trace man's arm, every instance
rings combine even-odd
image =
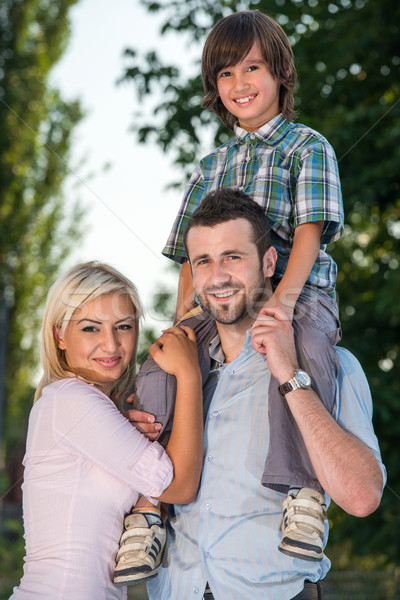
[[[383,481],[381,471],[377,459],[371,450],[355,436],[342,428],[328,412],[313,389],[301,389],[286,393],[286,400],[300,430],[316,474],[320,483],[330,497],[343,509],[350,514],[357,516],[367,516],[379,506]],[[264,309],[252,328],[253,347],[262,347],[266,355],[269,368],[280,384],[287,382],[299,367],[294,344],[293,330],[282,309]]]

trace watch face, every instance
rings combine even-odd
[[[302,386],[306,387],[310,387],[311,385],[311,379],[308,373],[302,370],[297,370],[295,374],[295,378],[298,380],[301,385]]]

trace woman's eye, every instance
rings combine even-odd
[[[132,325],[128,324],[123,324],[119,326],[118,325],[118,329],[123,330],[123,331],[130,330],[132,329]]]
[[[86,332],[93,332],[97,331],[97,328],[94,326],[87,326],[81,329],[83,330],[81,331]]]

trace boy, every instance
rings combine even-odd
[[[193,305],[193,289],[189,265],[186,260],[183,238],[186,222],[208,192],[223,187],[236,188],[252,196],[264,209],[270,223],[272,242],[278,252],[273,294],[265,306],[281,306],[293,323],[297,338],[297,349],[303,369],[310,372],[311,379],[305,371],[297,371],[287,385],[279,387],[273,379],[269,389],[269,417],[272,423],[270,445],[261,484],[289,495],[284,501],[283,538],[278,549],[289,555],[313,561],[321,561],[323,521],[326,517],[323,492],[310,463],[300,432],[290,418],[284,395],[292,389],[313,386],[329,411],[333,410],[337,369],[337,360],[333,346],[340,340],[340,326],[335,300],[336,265],[325,252],[325,245],[339,238],[343,229],[342,199],[335,155],[330,145],[320,134],[303,125],[293,123],[294,113],[293,91],[296,79],[293,55],[288,39],[279,25],[266,15],[254,10],[230,14],[216,25],[207,38],[202,57],[202,74],[205,93],[203,105],[213,110],[235,136],[202,160],[192,175],[163,254],[182,264],[179,286],[176,318],[180,319]],[[264,348],[255,349],[265,354]]]

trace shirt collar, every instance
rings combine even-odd
[[[237,122],[234,126],[234,133],[239,143],[247,141],[247,140],[256,138],[268,144],[274,144],[280,140],[286,133],[289,128],[292,127],[292,123],[287,120],[281,113],[254,132],[249,132],[240,127]]]
[[[218,333],[216,335],[211,341],[209,345],[209,353],[212,360],[216,362],[223,366],[225,359],[220,340]],[[245,341],[240,354],[247,353],[253,349],[251,343],[251,337],[250,330],[247,330],[246,333]]]

